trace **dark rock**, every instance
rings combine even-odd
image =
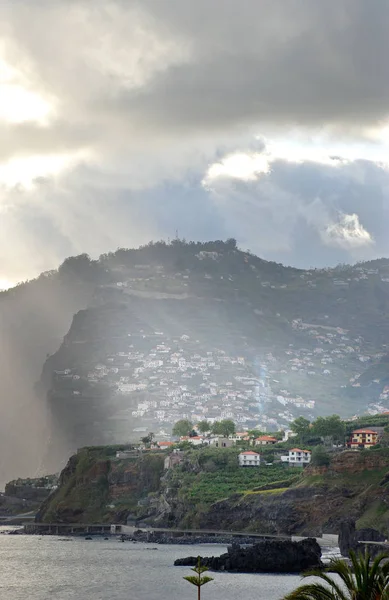
[[[382,542],[386,541],[385,540],[385,535],[378,531],[374,529],[370,528],[365,528],[356,531],[357,539],[359,541]]]
[[[175,566],[196,566],[198,561],[197,557],[190,556],[190,557],[176,559],[174,563]],[[203,561],[208,560],[210,559],[202,559],[202,563],[203,565]]]
[[[250,573],[264,572],[269,573],[299,573],[308,569],[322,567],[321,559],[321,549],[315,539],[309,538],[299,542],[271,540],[264,540],[249,547],[244,548],[237,544],[228,548],[228,552],[218,557],[202,557],[202,564],[215,571],[226,571]],[[188,557],[174,561],[176,566],[194,566],[197,562],[197,557]]]
[[[358,546],[358,541],[356,533],[355,524],[354,520],[349,519],[343,521],[340,528],[339,537],[339,541],[338,541],[340,552],[342,556],[348,557],[350,550],[356,550]]]
[[[339,538],[339,546],[342,556],[348,557],[350,550],[359,550],[363,551],[368,544],[361,544],[358,542],[383,542],[386,538],[382,533],[372,528],[367,528],[356,530],[354,521],[350,519],[343,522],[340,529]],[[375,550],[381,550],[383,548],[370,546],[369,550],[373,555]]]

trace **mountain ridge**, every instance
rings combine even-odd
[[[159,402],[166,397],[164,387],[180,388],[180,400],[197,388],[216,400],[219,412],[231,413],[231,406],[241,404],[245,389],[242,381],[236,386],[236,369],[243,366],[241,375],[253,382],[251,398],[246,397],[245,404],[258,404],[263,412],[247,411],[253,422],[262,412],[270,421],[263,424],[271,431],[275,426],[270,415],[280,409],[289,414],[280,422],[283,426],[298,413],[306,415],[341,411],[347,416],[376,404],[386,409],[385,398],[379,400],[385,387],[386,369],[366,403],[363,391],[373,389],[368,374],[366,384],[357,385],[365,370],[385,361],[389,328],[389,259],[380,259],[352,266],[341,265],[333,269],[302,270],[270,262],[238,249],[234,239],[199,243],[177,240],[153,243],[138,249],[120,249],[92,261],[86,254],[66,259],[59,269],[0,294],[0,311],[3,345],[3,360],[0,365],[5,391],[13,416],[3,419],[4,437],[12,422],[20,442],[20,454],[8,440],[2,468],[8,479],[16,474],[29,475],[45,456],[39,470],[56,470],[66,456],[82,444],[112,441],[109,437],[140,435],[133,429],[157,427],[167,430],[172,422],[129,415],[123,420],[123,410],[139,412],[138,405],[158,401],[148,412],[164,411]],[[108,383],[89,376],[100,362],[103,369],[119,369],[129,391],[134,369],[144,368],[143,359],[118,360],[117,353],[131,354],[135,339],[138,347],[145,347],[145,356],[163,362],[162,368],[170,370],[184,359],[196,363],[180,372],[180,383],[173,385],[173,373],[157,373],[161,366],[146,367],[147,374],[134,380],[142,386],[156,377],[167,385],[117,394],[118,379],[110,375]],[[66,371],[70,367],[76,371],[64,375],[62,383],[76,382],[71,398],[62,391],[62,406],[59,400],[58,385],[52,386],[54,371]],[[180,355],[177,363],[168,363],[166,350],[156,350],[157,345],[164,345]],[[71,406],[83,416],[81,420],[67,418]],[[226,361],[215,364],[215,352],[226,352]],[[208,351],[213,354],[202,369],[200,359],[192,359],[195,354],[206,360]],[[88,415],[97,411],[106,416],[92,420]],[[102,441],[95,433],[105,429],[106,435]],[[119,328],[122,339],[112,334],[114,328]],[[184,383],[181,376],[191,374],[197,372]],[[316,403],[314,410],[300,401]],[[153,339],[143,338],[145,327]],[[99,354],[98,346],[108,351]],[[81,369],[75,358],[85,364]],[[36,381],[36,394],[31,393]]]

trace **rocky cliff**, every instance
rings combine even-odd
[[[209,456],[202,462],[201,451],[190,451],[186,462],[167,471],[163,470],[163,453],[151,453],[122,460],[115,458],[115,448],[84,449],[72,457],[61,475],[59,488],[42,506],[37,520],[49,522],[126,522],[129,517],[135,523],[141,520],[161,527],[233,530],[274,534],[319,535],[322,531],[337,533],[344,518],[354,518],[358,529],[373,528],[386,535],[389,528],[389,451],[384,449],[358,452],[346,451],[334,457],[329,468],[319,469],[308,468],[296,475],[292,468],[279,466],[281,471],[267,471],[268,467],[258,469],[233,469],[227,462],[218,468],[218,473],[205,471],[209,468]],[[228,497],[223,497],[228,489],[233,490]]]
[[[240,494],[213,504],[202,519],[202,526],[211,528],[217,524],[222,529],[231,527],[232,522],[239,530],[254,530],[277,534],[284,533],[306,535],[318,535],[323,531],[337,533],[341,524],[345,518],[353,518],[357,523],[358,528],[371,527],[387,533],[389,526],[389,454],[387,450],[358,452],[346,451],[333,458],[330,467],[317,469],[308,467],[302,475],[301,480],[286,490],[277,489]]]
[[[138,456],[135,452],[133,457],[125,460],[117,460],[115,456],[120,447],[83,448],[75,455],[70,458],[66,466],[61,473],[58,488],[41,506],[37,516],[37,522],[101,523],[106,522],[125,522],[131,511],[136,511],[138,504],[141,500],[159,489],[164,457],[160,454],[154,454]]]

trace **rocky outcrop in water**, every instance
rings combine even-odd
[[[369,552],[373,554],[383,549],[382,547],[378,546],[369,545],[368,542],[385,542],[385,535],[378,531],[372,528],[367,528],[356,530],[356,522],[350,519],[343,522],[340,529],[339,538],[339,548],[342,556],[348,557],[351,550],[355,551],[359,550],[363,551],[366,546],[368,546]],[[367,542],[362,544],[359,542]]]
[[[237,544],[233,544],[226,553],[218,557],[201,557],[201,563],[210,569],[216,571],[225,571],[247,573],[299,573],[309,569],[322,567],[320,546],[315,539],[310,538],[297,542],[285,540],[266,540],[245,548]],[[177,559],[174,564],[178,566],[196,566],[198,557],[188,557],[181,559]]]

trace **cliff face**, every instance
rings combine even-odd
[[[334,458],[330,467],[317,469],[308,467],[304,472],[301,481],[286,490],[274,490],[254,492],[239,495],[213,504],[201,520],[202,527],[210,527],[231,528],[232,524],[240,530],[309,535],[316,535],[323,531],[337,533],[344,518],[353,518],[357,523],[358,528],[370,527],[387,532],[389,527],[389,454],[385,449],[381,451],[344,452]]]
[[[101,523],[106,522],[118,522],[125,521],[130,511],[136,509],[140,500],[149,494],[158,490],[163,469],[163,456],[157,455],[134,456],[132,459],[120,460],[115,459],[116,447],[103,447],[99,448],[83,449],[69,459],[68,463],[61,474],[58,490],[51,495],[42,505],[37,516],[37,522]]]
[[[279,481],[279,475],[274,473],[273,482],[259,486],[235,478],[249,471],[239,469],[235,476],[227,463],[209,477],[220,486],[212,491],[220,496],[235,482],[235,487],[245,486],[246,490],[215,502],[203,486],[208,479],[203,476],[202,458],[193,459],[193,450],[189,455],[186,463],[167,472],[163,471],[163,454],[149,454],[122,460],[115,459],[114,448],[84,449],[70,459],[60,478],[60,487],[41,507],[37,520],[49,522],[125,522],[129,516],[135,520],[144,519],[156,526],[232,530],[277,534],[318,535],[323,531],[337,533],[344,518],[354,518],[359,529],[371,527],[386,534],[389,528],[389,450],[357,452],[347,451],[335,457],[330,467],[324,470],[309,468],[297,475],[286,467],[283,481]],[[196,494],[202,496],[202,501],[196,500]],[[264,466],[261,480],[267,473]]]

